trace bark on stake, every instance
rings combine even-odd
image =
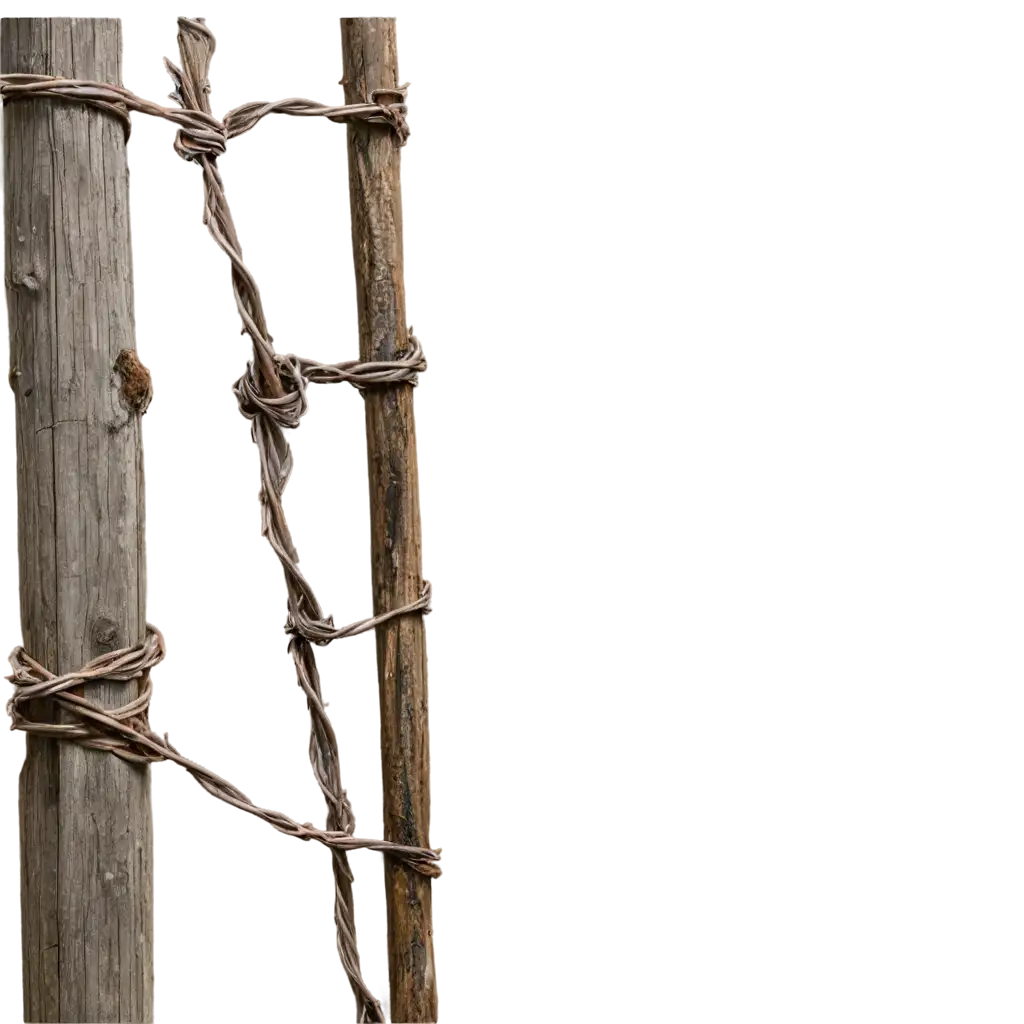
[[[388,126],[360,123],[347,128],[352,233],[358,305],[360,359],[393,360],[408,348],[403,268],[400,150]],[[372,576],[375,615],[411,602],[420,595],[422,584],[420,519],[412,385],[403,383],[365,392],[370,495]],[[385,839],[428,847],[429,843],[429,760],[426,651],[423,616],[409,614],[376,628],[380,699]],[[430,879],[385,856],[391,1008],[393,1022],[437,1021],[437,996],[433,953]],[[368,102],[373,91],[399,86],[394,18],[345,18],[341,25],[346,103]]]

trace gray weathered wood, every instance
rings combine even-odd
[[[403,266],[400,152],[388,127],[359,122],[348,127],[349,188],[358,309],[360,359],[392,360],[408,348]],[[365,400],[370,492],[372,577],[375,615],[418,599],[422,585],[420,517],[412,385],[403,384],[366,391]],[[410,614],[376,628],[380,700],[385,839],[410,845],[429,846],[429,758],[426,649],[423,616]],[[437,1021],[437,996],[433,948],[430,880],[385,856],[391,1007],[392,1021]],[[347,103],[368,102],[371,91],[399,85],[394,18],[346,18],[341,20],[345,96]]]
[[[121,351],[135,349],[127,168],[123,125],[114,117],[78,104],[42,99],[13,101],[4,107],[6,286],[10,327],[11,384],[15,397],[21,603],[24,647],[58,674],[76,668],[102,652],[138,642],[145,627],[144,494],[140,415],[123,401],[115,363]],[[25,1019],[35,1021],[147,1021],[152,1019],[152,831],[149,772],[104,753],[29,736],[21,780],[22,908]],[[1,71],[43,73],[121,83],[121,32],[117,19],[3,18],[0,34]],[[99,683],[88,686],[86,695],[113,707],[136,695],[133,686]]]

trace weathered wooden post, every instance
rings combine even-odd
[[[357,290],[360,360],[390,361],[409,349],[405,304],[399,148],[389,127],[360,121],[347,127],[352,236]],[[411,603],[420,596],[422,585],[420,516],[412,385],[400,383],[364,391],[370,488],[372,577],[375,615]],[[400,617],[376,628],[380,700],[385,839],[415,846],[429,846],[429,761],[426,646],[422,615]],[[386,856],[385,866],[392,1021],[437,1021],[437,997],[432,936],[431,879]],[[345,97],[348,104],[369,102],[374,91],[395,90],[399,86],[395,18],[346,18],[341,21]]]
[[[3,107],[6,283],[10,338],[10,376],[16,415],[18,533],[23,644],[33,657],[57,674],[73,670],[107,651],[136,644],[145,631],[144,485],[138,384],[149,379],[129,355],[135,349],[125,130],[120,118],[81,103],[42,98],[11,102]],[[148,1021],[152,1019],[152,831],[149,770],[100,751],[28,734],[20,794],[24,1008],[26,1021]],[[118,19],[4,18],[0,27],[1,72],[47,74],[121,84],[121,33]],[[84,695],[111,708],[137,696],[137,685],[93,683]]]

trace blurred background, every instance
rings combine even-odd
[[[430,361],[416,396],[425,574],[435,587],[428,631],[433,810],[430,839],[445,852],[433,904],[442,1021],[656,1019],[695,1022],[1019,1021],[1023,1015],[1022,628],[1024,609],[1024,348],[1023,10],[1010,3],[714,4],[393,5],[413,135],[402,156],[407,311]],[[259,528],[257,454],[230,389],[250,355],[232,301],[228,262],[203,228],[200,171],[174,156],[172,126],[136,114],[129,150],[137,344],[156,387],[145,421],[149,618],[165,632],[170,655],[156,672],[152,726],[263,805],[319,822],[323,805],[307,760],[308,717],[286,649],[284,581]],[[156,891],[156,1012],[158,1021],[350,1019],[352,999],[335,954],[329,857],[209,798],[177,767],[153,767]],[[333,362],[358,355],[344,126],[278,116],[232,142],[220,165],[247,263],[258,279],[276,349]],[[364,408],[352,389],[314,389],[285,502],[304,571],[338,624],[371,614]],[[210,74],[213,111],[291,96],[342,103],[339,15],[357,13],[315,2],[273,9],[215,3],[201,11],[219,41]],[[382,833],[374,639],[367,634],[317,652],[360,836]],[[0,1018],[21,1019],[17,783],[25,741],[11,733],[0,745]],[[124,85],[159,102],[171,88],[159,58],[177,59],[175,10],[112,4],[123,20]],[[0,418],[0,637],[19,643],[13,398],[4,390]],[[388,993],[381,857],[352,856],[363,974],[380,998]],[[29,2],[17,14],[56,13]]]

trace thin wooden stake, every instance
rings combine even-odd
[[[404,280],[399,149],[388,127],[362,123],[348,126],[348,151],[352,233],[358,308],[360,358],[364,361],[392,360],[408,349]],[[412,385],[403,384],[366,391],[365,400],[370,491],[372,576],[375,615],[418,599],[422,585],[420,517]],[[429,758],[426,649],[423,616],[410,614],[376,628],[380,699],[385,839],[412,845],[429,846]],[[437,997],[433,950],[430,879],[385,857],[391,1008],[393,1022],[437,1021]],[[345,97],[347,103],[368,102],[372,91],[398,87],[395,19],[391,18],[347,18],[341,20]]]
[[[135,349],[125,132],[120,119],[84,105],[45,99],[12,101],[3,108],[4,146],[6,283],[10,337],[10,382],[15,397],[19,555],[23,643],[31,655],[57,674],[73,670],[102,653],[138,642],[145,629],[144,494],[140,414],[121,399],[120,352]],[[150,1021],[153,1013],[152,830],[149,771],[104,753],[28,735],[20,792],[24,1014],[27,1021]],[[118,19],[5,18],[0,25],[0,69],[121,83],[121,33]],[[135,685],[98,683],[87,686],[85,696],[112,708],[138,695]]]

